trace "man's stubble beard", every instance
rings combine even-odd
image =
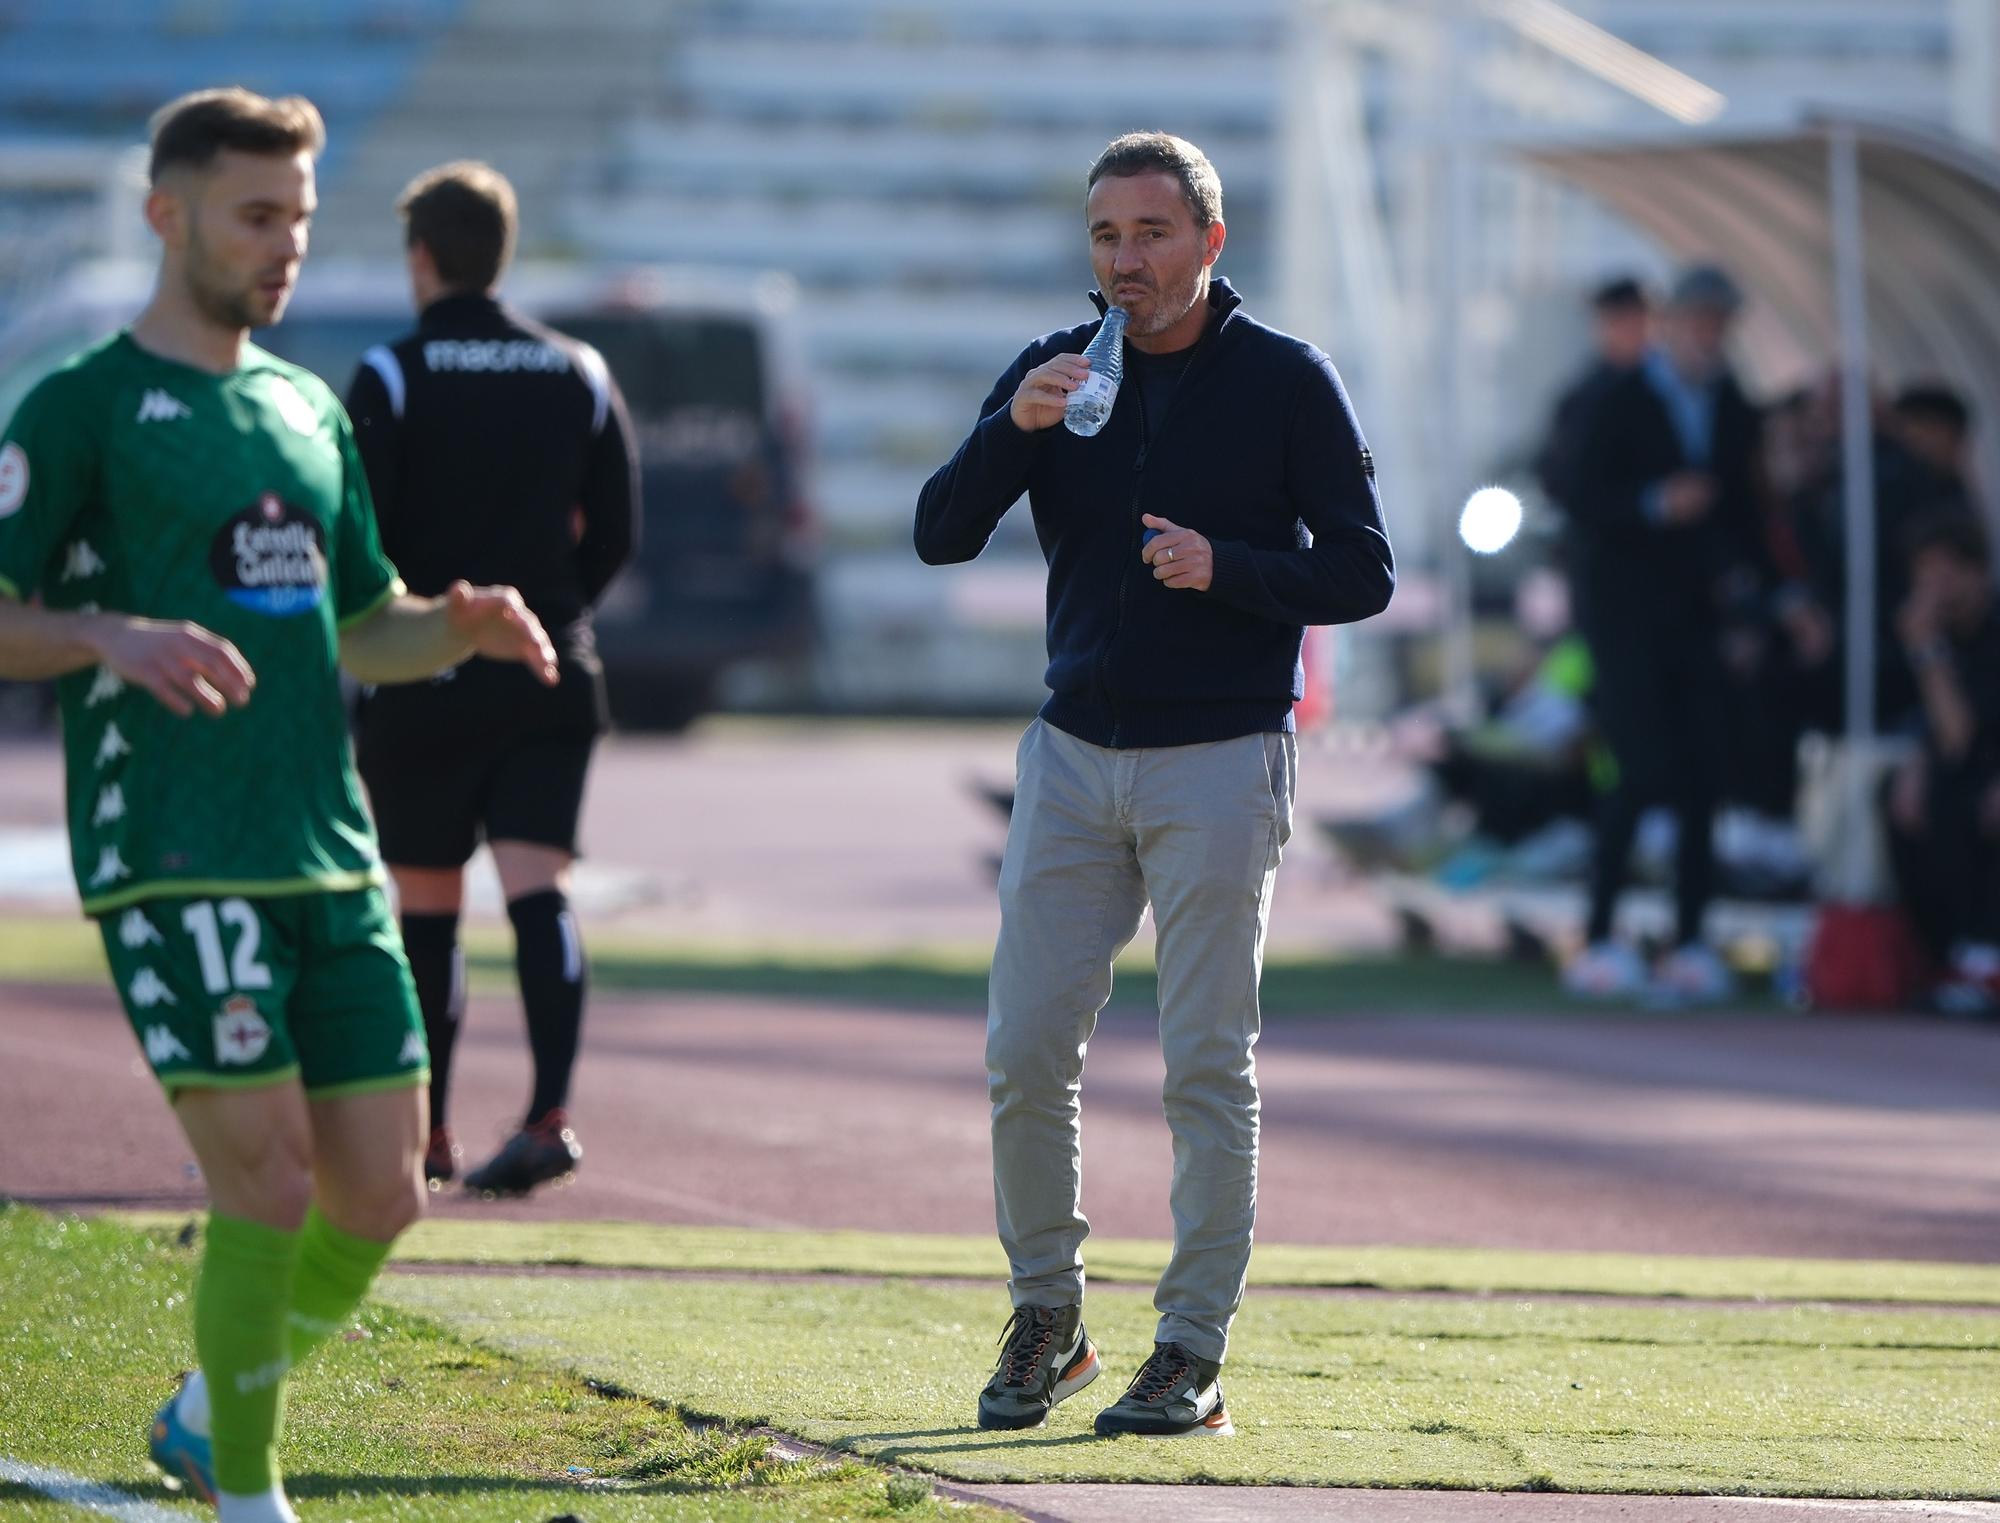
[[[1205,295],[1206,265],[1198,265],[1185,286],[1177,290],[1155,291],[1154,313],[1142,323],[1136,320],[1128,325],[1128,335],[1140,337],[1149,337],[1165,331],[1182,321]]]
[[[217,275],[217,265],[208,256],[199,234],[191,229],[185,257],[184,279],[190,299],[202,316],[219,327],[239,331],[270,325],[277,320],[278,311],[266,314],[259,308],[254,275],[249,289],[232,290]]]

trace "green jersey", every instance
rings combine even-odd
[[[72,858],[85,913],[96,914],[147,898],[170,895],[271,895],[356,888],[381,881],[381,864],[352,760],[337,669],[338,629],[380,608],[402,585],[381,551],[367,485],[344,410],[321,380],[252,346],[235,372],[219,376],[149,354],[122,332],[69,361],[26,396],[0,444],[0,592],[20,600],[38,593],[50,609],[107,611],[195,623],[235,643],[258,678],[249,704],[218,717],[176,715],[102,666],[60,680]]]

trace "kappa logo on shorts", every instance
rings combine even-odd
[[[160,1004],[177,1005],[179,1000],[154,969],[150,967],[139,969],[127,991],[131,1004],[140,1009],[150,1009]]]
[[[156,1068],[173,1061],[191,1061],[191,1053],[169,1028],[163,1025],[153,1025],[146,1029],[143,1039],[144,1050],[149,1063]]]
[[[127,911],[121,918],[118,925],[118,934],[121,945],[128,950],[137,950],[147,945],[163,945],[165,940],[143,912],[135,908]]]
[[[428,1059],[428,1052],[423,1036],[414,1030],[406,1035],[398,1061],[402,1067],[413,1067],[425,1064]]]
[[[219,1065],[249,1065],[262,1056],[269,1047],[271,1036],[270,1028],[258,1012],[255,1002],[246,996],[238,995],[227,1000],[213,1019],[213,1033],[216,1058]]]
[[[0,518],[9,517],[22,507],[26,498],[30,477],[29,459],[25,451],[18,443],[9,442],[0,451]]]

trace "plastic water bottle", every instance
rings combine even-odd
[[[1123,373],[1123,338],[1128,318],[1124,309],[1113,305],[1107,310],[1099,331],[1083,352],[1091,365],[1086,380],[1068,397],[1063,422],[1076,435],[1087,437],[1097,434],[1111,416]]]

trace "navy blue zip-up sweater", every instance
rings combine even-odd
[[[1098,323],[1053,333],[1031,343],[997,381],[969,438],[920,492],[915,525],[916,552],[930,565],[969,561],[979,554],[1012,504],[1026,491],[1048,569],[1045,721],[1094,745],[1116,748],[1172,746],[1292,729],[1292,706],[1303,693],[1300,659],[1305,625],[1357,622],[1383,610],[1394,587],[1393,561],[1367,450],[1338,375],[1323,352],[1248,318],[1227,281],[1210,285],[1211,316],[1162,419],[1148,419],[1136,379],[1122,386],[1110,419],[1096,437],[1080,438],[1061,426],[1025,432],[1011,420],[1011,401],[1025,374],[1058,354],[1082,352]],[[1165,588],[1140,557],[1146,512],[1204,534],[1213,545],[1213,584],[1203,592]]]

